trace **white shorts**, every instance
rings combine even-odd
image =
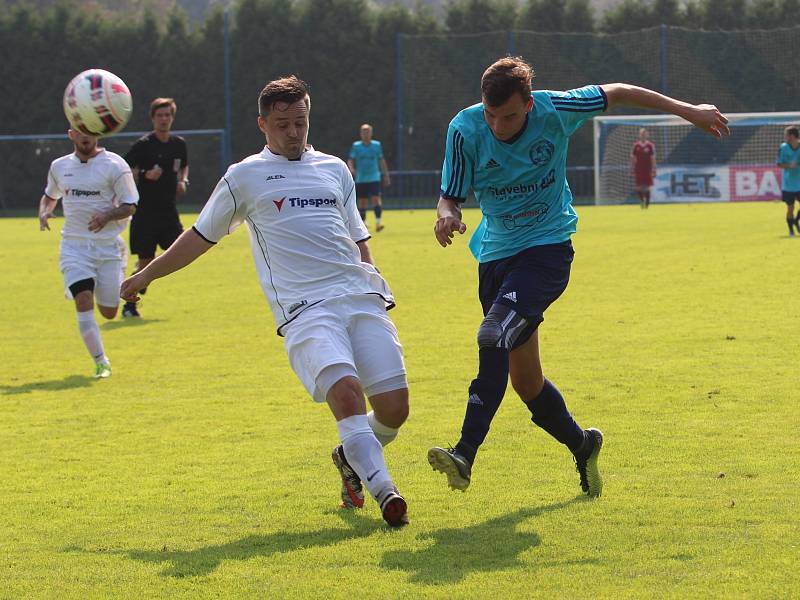
[[[321,372],[332,365],[344,366],[342,373],[356,373],[367,396],[407,387],[402,349],[395,326],[387,315],[383,299],[376,295],[353,295],[327,300],[309,308],[284,328],[285,338],[284,342],[291,366],[315,402],[325,402],[327,394],[334,381],[317,382]]]
[[[94,294],[98,305],[115,308],[119,303],[119,292],[127,264],[127,251],[124,243],[120,236],[103,242],[70,238],[61,240],[60,257],[60,268],[64,278],[65,294],[67,299],[74,299],[68,287],[81,280],[93,279],[95,283]]]

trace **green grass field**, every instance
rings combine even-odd
[[[510,389],[473,471],[473,484],[466,493],[452,492],[426,462],[427,447],[456,442],[477,357],[475,333],[479,320],[476,268],[463,238],[445,251],[432,238],[433,211],[387,212],[386,230],[372,240],[373,252],[399,303],[392,313],[405,347],[413,413],[397,441],[386,449],[390,469],[409,503],[411,526],[388,531],[373,501],[355,515],[336,509],[340,482],[328,455],[338,439],[328,408],[312,403],[291,371],[254,273],[246,232],[239,230],[187,269],[153,285],[142,307],[142,322],[108,322],[100,328],[115,371],[110,380],[93,381],[92,364],[78,336],[73,304],[63,300],[58,261],[58,219],[52,232],[40,233],[35,219],[0,219],[0,260],[3,266],[0,385],[0,598],[122,598],[506,598],[651,597],[796,598],[800,551],[798,492],[800,456],[798,287],[800,239],[786,236],[782,204],[726,205],[581,207],[572,280],[565,295],[548,311],[540,333],[545,373],[559,386],[579,424],[603,429],[604,496],[595,501],[582,498],[569,453],[531,423],[527,411]],[[474,227],[479,215],[468,211],[464,219]]]

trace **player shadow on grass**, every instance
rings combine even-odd
[[[92,377],[81,375],[71,375],[62,379],[46,381],[38,381],[13,385],[0,385],[0,393],[7,395],[24,394],[39,391],[59,391],[84,387],[88,387],[96,380]]]
[[[472,572],[488,572],[519,568],[530,568],[530,564],[520,560],[519,555],[540,545],[542,539],[536,532],[518,531],[518,526],[527,519],[564,508],[574,503],[586,500],[586,496],[579,496],[567,501],[544,506],[522,508],[509,514],[476,525],[440,530],[418,534],[417,539],[424,542],[434,540],[432,544],[418,551],[409,552],[405,550],[386,552],[379,565],[383,568],[393,570],[402,570],[410,572],[409,582],[431,585],[451,584],[456,583]]]
[[[100,327],[104,330],[113,330],[132,327],[137,327],[155,323],[158,323],[164,321],[162,319],[142,318],[128,318],[126,319],[113,320],[103,323]]]
[[[133,550],[122,552],[132,559],[152,563],[164,563],[170,565],[160,573],[165,577],[194,577],[208,575],[218,567],[223,560],[248,560],[255,557],[267,557],[277,553],[284,553],[314,547],[330,546],[356,538],[364,537],[375,533],[374,523],[370,521],[350,522],[350,528],[331,528],[305,532],[278,532],[267,535],[251,535],[229,543],[203,547],[192,550],[169,550],[166,546],[161,550]]]

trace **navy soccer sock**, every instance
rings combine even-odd
[[[505,393],[508,381],[509,367],[509,351],[504,348],[480,348],[479,353],[479,369],[477,377],[472,382],[469,389],[469,397],[461,433],[461,438],[456,446],[456,450],[473,464],[477,450],[487,435],[493,418],[499,407]]]
[[[786,221],[789,229],[790,236],[793,232],[793,227],[795,226],[796,222],[794,219],[786,217]]]
[[[366,208],[359,208],[359,213],[362,219],[362,221],[366,222],[366,216],[367,212]]]
[[[558,390],[549,380],[545,379],[543,388],[539,395],[526,403],[532,415],[532,421],[560,442],[566,445],[574,454],[580,450],[585,438],[585,434],[581,427],[576,423],[567,408],[563,397]]]
[[[380,220],[382,216],[382,205],[378,205],[374,206],[374,212],[376,219],[376,220]]]
[[[799,233],[800,231],[800,209],[794,219],[795,228]]]

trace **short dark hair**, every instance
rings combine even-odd
[[[171,113],[174,118],[177,108],[176,104],[173,98],[164,97],[160,97],[153,100],[150,105],[150,117],[152,118],[157,110],[161,108],[168,107],[171,109]]]
[[[266,118],[277,102],[292,104],[304,99],[309,98],[309,91],[308,86],[305,82],[294,75],[290,75],[268,82],[261,92],[258,99],[259,111],[260,116]],[[306,104],[310,109],[310,103],[307,99]]]
[[[518,94],[527,101],[531,96],[531,89],[532,81],[535,75],[532,67],[521,57],[512,57],[508,56],[497,60],[484,71],[481,81],[481,89],[484,102],[490,106],[500,106],[509,100],[514,94]]]
[[[799,126],[789,126],[785,128],[785,133],[800,138],[800,128],[797,127]]]

